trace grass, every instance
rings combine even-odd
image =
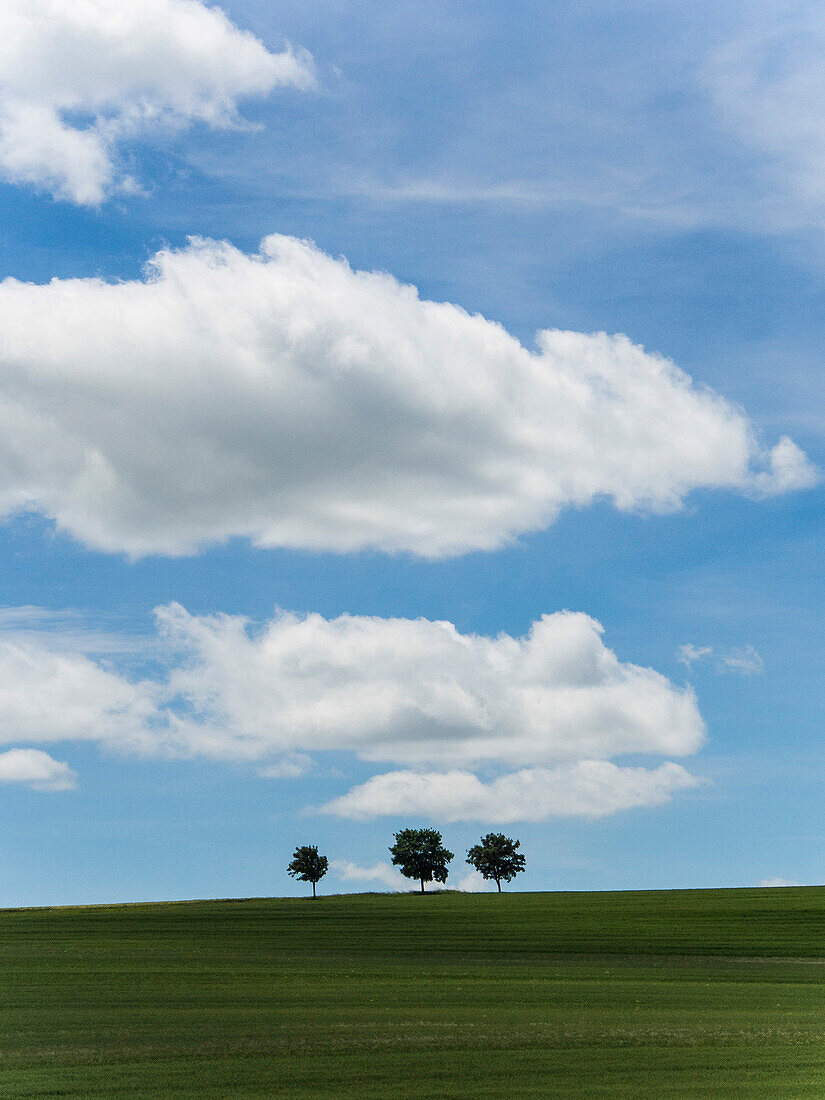
[[[282,899],[0,911],[0,1096],[112,1098],[327,1097],[387,1098],[670,1097],[825,1097],[825,888],[758,890],[479,895],[356,895],[302,900]]]

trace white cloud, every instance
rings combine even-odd
[[[448,622],[343,615],[329,621],[317,613],[304,616],[281,612],[261,629],[251,631],[246,619],[228,616],[193,616],[175,604],[157,610],[159,622],[178,658],[163,689],[168,704],[163,728],[154,732],[159,741],[176,751],[255,760],[267,754],[312,750],[354,752],[366,760],[449,766],[487,762],[526,765],[640,752],[684,755],[697,751],[706,733],[691,689],[679,689],[654,670],[622,662],[603,644],[601,625],[585,614],[566,612],[543,616],[524,637],[464,635]]]
[[[412,885],[410,880],[401,875],[397,868],[386,862],[378,862],[370,866],[362,866],[350,861],[342,860],[330,860],[330,868],[334,875],[342,882],[377,883],[390,890],[397,891],[410,890]]]
[[[679,647],[677,654],[678,660],[689,668],[698,663],[711,661],[719,673],[734,673],[744,675],[761,674],[764,670],[764,663],[760,655],[752,645],[724,650],[715,650],[709,646],[697,646],[689,643]]]
[[[60,791],[74,789],[76,776],[67,763],[57,761],[43,751],[34,749],[13,749],[0,753],[0,783],[24,783],[37,791]]]
[[[254,762],[269,778],[293,778],[311,765],[310,752],[348,752],[363,760],[413,765],[414,770],[379,775],[324,808],[351,816],[415,811],[454,820],[538,820],[558,814],[597,816],[630,806],[655,804],[698,781],[671,762],[652,770],[612,765],[607,759],[628,754],[685,755],[698,751],[706,732],[691,689],[677,687],[654,670],[622,662],[603,644],[600,625],[585,614],[562,612],[542,617],[524,637],[463,635],[451,623],[345,615],[334,619],[281,612],[261,627],[236,616],[192,616],[176,603],[156,610],[160,631],[151,655],[166,670],[137,680],[117,671],[110,651],[100,654],[93,636],[89,654],[76,651],[84,635],[70,618],[74,649],[60,642],[59,619],[46,617],[41,639],[36,636],[37,613],[3,614],[8,624],[0,633],[0,742],[96,741],[109,751]],[[482,765],[486,768],[524,768],[485,783],[464,768]],[[11,623],[25,625],[18,637]]]
[[[448,881],[448,887],[452,889],[456,889],[463,892],[487,892],[494,891],[496,888],[492,881],[485,880],[481,874],[473,869],[471,869],[453,884],[451,875]]]
[[[330,869],[341,882],[377,883],[389,890],[398,891],[408,891],[414,888],[412,881],[404,877],[396,867],[389,863],[380,861],[370,866],[363,866],[347,860],[330,860]],[[476,871],[471,869],[455,881],[458,870],[453,868],[448,879],[447,888],[467,892],[487,892],[495,888],[494,884],[488,882]]]
[[[764,662],[753,646],[748,646],[738,649],[733,649],[718,655],[719,659],[720,670],[744,675],[759,674],[764,671]]]
[[[424,773],[401,771],[375,776],[322,807],[323,812],[360,820],[381,816],[422,815],[432,821],[478,821],[499,824],[542,821],[555,817],[578,817],[597,818],[629,808],[658,805],[668,801],[676,791],[697,787],[702,782],[677,764],[668,762],[652,770],[639,767],[620,767],[608,761],[585,760],[553,769],[534,768],[504,775],[486,784],[470,772]]]
[[[712,647],[706,646],[696,646],[691,643],[680,646],[677,652],[677,659],[688,667],[712,655],[713,651]]]
[[[266,94],[278,86],[309,87],[313,82],[311,59],[304,53],[271,53],[254,36],[235,27],[220,9],[192,0],[4,0],[0,7],[0,169],[9,181],[47,188],[55,197],[94,206],[113,193],[135,190],[137,186],[118,164],[118,147],[125,138],[153,128],[178,128],[197,121],[216,128],[237,124],[239,98]]]
[[[761,887],[769,888],[778,887],[794,887],[801,886],[802,884],[794,880],[787,879],[782,877],[761,879],[757,886]]]
[[[671,363],[631,344],[626,337],[548,331],[538,334],[538,352],[530,352],[500,326],[452,305],[427,302],[388,275],[356,272],[305,242],[278,236],[265,239],[260,255],[248,256],[225,244],[194,242],[185,250],[157,254],[145,281],[55,280],[43,287],[6,279],[0,286],[0,514],[35,508],[90,546],[133,554],[191,552],[205,542],[247,536],[260,545],[348,551],[369,547],[436,557],[502,546],[520,533],[548,526],[561,508],[608,496],[620,509],[674,510],[690,490],[702,486],[766,493],[811,485],[817,476],[790,439],[763,453],[745,416],[719,396],[696,386]]]
[[[0,636],[0,744],[18,741],[51,742],[70,740],[88,740],[117,745],[139,744],[144,740],[156,710],[153,685],[145,682],[134,684],[86,655],[65,651],[61,643],[40,642],[5,631]]]
[[[157,644],[156,636],[147,634],[128,634],[119,629],[123,622],[115,613],[99,612],[93,615],[73,609],[54,610],[33,606],[8,607],[0,606],[0,642],[4,639],[40,645],[47,636],[51,651],[91,655],[122,656],[143,659],[150,657]]]

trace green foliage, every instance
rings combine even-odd
[[[418,829],[408,828],[395,833],[395,842],[389,849],[392,856],[392,863],[399,867],[401,874],[408,878],[418,880],[423,894],[425,882],[435,881],[445,884],[448,874],[448,865],[455,855],[443,846],[441,833],[433,829]]]
[[[288,872],[290,876],[297,877],[299,881],[311,882],[313,890],[313,897],[316,897],[316,885],[326,873],[328,868],[328,857],[319,855],[317,846],[302,846],[295,849],[292,861],[288,866]]]
[[[516,850],[520,847],[520,841],[511,839],[501,834],[489,833],[481,838],[480,843],[470,848],[467,854],[467,863],[471,864],[486,880],[494,880],[500,893],[502,881],[509,882],[519,873],[524,871],[525,857]]]

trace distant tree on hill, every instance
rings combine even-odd
[[[435,881],[443,883],[447,880],[449,862],[454,858],[454,854],[443,847],[441,833],[433,829],[418,829],[408,828],[395,833],[395,843],[389,848],[393,865],[398,866],[402,875],[420,882],[423,894],[425,882]]]
[[[470,848],[467,854],[467,863],[471,864],[486,880],[494,880],[500,893],[502,881],[509,882],[519,873],[523,872],[525,867],[525,857],[516,850],[520,847],[520,841],[511,839],[501,834],[490,833],[480,839],[480,843]]]
[[[319,855],[317,846],[302,846],[296,848],[292,860],[288,866],[288,872],[292,877],[297,877],[299,881],[310,882],[312,886],[313,898],[316,898],[316,885],[326,873],[328,868],[328,860],[326,856]]]

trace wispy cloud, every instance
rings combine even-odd
[[[689,643],[679,647],[676,658],[688,668],[700,663],[710,663],[718,673],[731,673],[743,675],[761,674],[764,670],[764,663],[760,655],[752,645],[736,648],[717,650],[710,646],[697,646]]]
[[[620,185],[614,180],[612,185],[594,186],[592,179],[564,180],[553,186],[546,181],[511,179],[501,181],[467,178],[418,178],[392,182],[364,179],[341,173],[335,181],[336,194],[364,197],[377,203],[458,206],[490,206],[529,211],[550,210],[621,214],[629,219],[664,228],[677,229],[693,228],[720,220],[717,212],[709,211],[700,202],[677,195],[669,196],[647,192],[640,179],[633,178]]]
[[[158,637],[154,634],[140,634],[124,629],[123,617],[113,613],[97,612],[93,614],[75,609],[56,609],[34,606],[0,607],[0,641],[11,637],[17,642],[41,645],[46,637],[51,651],[101,656],[109,655],[140,659],[148,659],[158,654]]]
[[[258,769],[258,774],[264,778],[281,779],[302,777],[313,767],[313,759],[305,753],[290,753],[280,760]]]
[[[753,646],[747,646],[740,649],[736,649],[721,653],[718,656],[722,671],[736,673],[744,675],[758,674],[764,672],[764,662]]]
[[[746,22],[738,34],[711,52],[703,72],[719,117],[731,132],[752,155],[754,171],[780,189],[791,216],[805,212],[810,216],[825,203],[825,121],[821,110],[825,89],[822,55],[825,47],[825,16],[821,4],[804,1],[793,5],[768,6],[764,14]]]

